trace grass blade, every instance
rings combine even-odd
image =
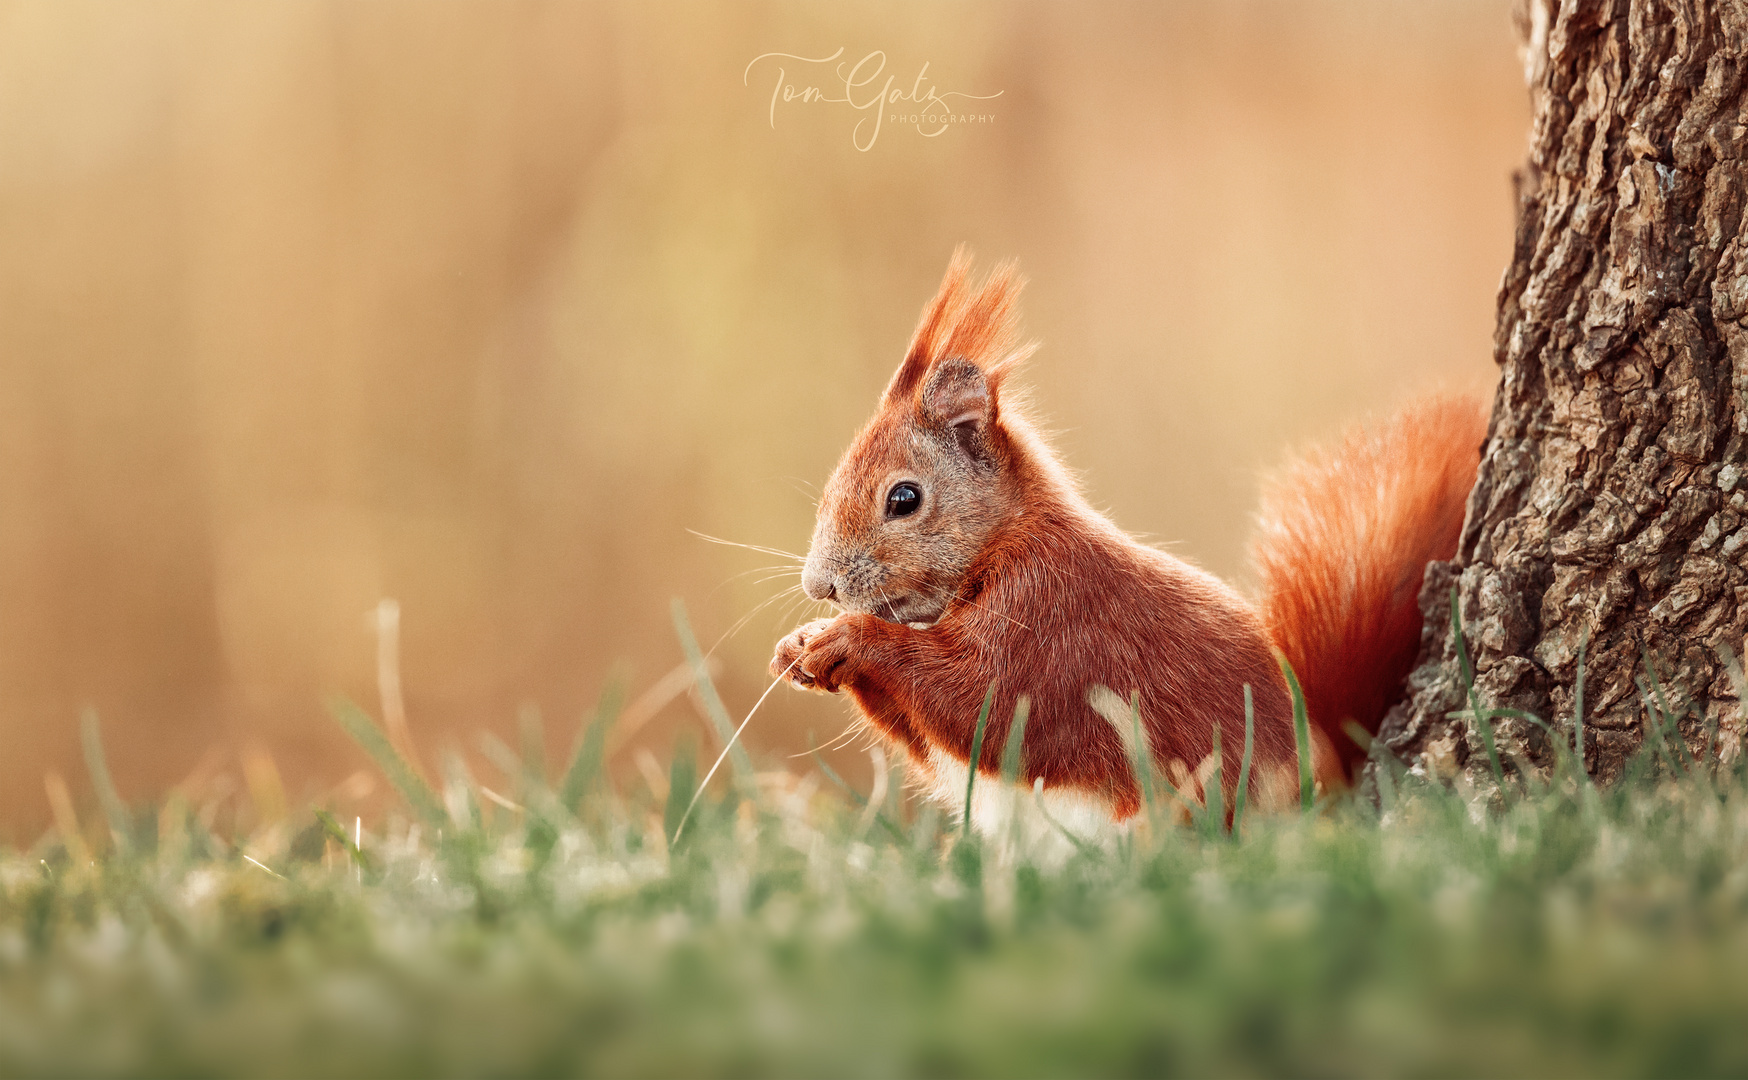
[[[1671,746],[1672,751],[1679,751],[1678,759],[1690,768],[1696,763],[1676,725],[1677,717],[1670,710],[1653,661],[1646,647],[1641,643],[1642,656],[1648,675],[1652,694],[1657,706],[1659,735]],[[1672,759],[1677,758],[1676,754],[1672,752]]]
[[[671,846],[677,841],[679,829],[683,824],[691,805],[691,795],[695,787],[696,766],[692,739],[688,736],[680,740],[675,746],[670,767],[668,790],[663,816],[664,832]]]
[[[1230,834],[1237,838],[1246,805],[1254,744],[1254,707],[1252,686],[1246,682],[1244,686],[1245,718],[1245,735],[1240,772],[1234,795],[1233,815]]]
[[[760,707],[775,688],[789,676],[788,669],[777,676],[755,703],[741,724],[731,732],[727,744],[706,772],[674,831],[672,839],[677,840],[693,808],[703,795],[705,788],[712,779],[731,750],[741,748],[740,737]]]
[[[1299,768],[1301,806],[1302,812],[1310,812],[1314,806],[1315,792],[1311,758],[1311,748],[1308,727],[1308,714],[1302,689],[1291,664],[1283,654],[1277,653],[1277,658],[1287,680],[1292,700],[1294,732]]]
[[[520,708],[518,717],[523,771],[522,783],[526,789],[547,784],[545,760],[545,741],[543,721],[540,710],[536,704],[529,703]]]
[[[450,749],[441,755],[440,766],[444,782],[443,801],[451,821],[462,832],[482,833],[484,828],[484,818],[475,784],[459,754]]]
[[[559,786],[560,803],[569,811],[575,812],[583,797],[589,793],[604,769],[606,735],[616,721],[623,705],[625,684],[621,677],[615,676],[606,683],[591,718],[586,724],[576,744]]]
[[[1474,671],[1467,654],[1466,643],[1462,627],[1458,586],[1453,585],[1451,592],[1451,619],[1455,644],[1459,659],[1465,692],[1470,702],[1472,715],[1487,754],[1491,769],[1503,794],[1505,781],[1502,763],[1495,744],[1490,720],[1481,707],[1478,693],[1475,687]]]
[[[968,774],[962,825],[962,836],[969,836],[972,820],[972,801],[975,784],[987,722],[992,707],[996,683],[992,680],[981,708],[974,732],[968,764]]]
[[[1586,627],[1581,636],[1579,644],[1574,695],[1574,707],[1575,749],[1578,773],[1581,778],[1588,778],[1588,771],[1585,754],[1584,729],[1584,688],[1586,653],[1590,628]]]
[[[443,804],[431,788],[413,769],[403,756],[391,745],[383,731],[357,706],[344,699],[330,700],[330,710],[339,724],[365,752],[372,757],[391,784],[418,816],[441,828],[448,816]]]
[[[810,730],[808,737],[809,753],[824,776],[853,799],[862,810],[869,806],[869,799],[856,790],[824,760],[812,742],[812,734]],[[875,813],[875,820],[883,826],[900,844],[907,843],[907,838],[901,829],[883,812],[877,809]]]
[[[1636,677],[1635,682],[1646,711],[1641,749],[1650,757],[1663,764],[1672,773],[1679,772],[1679,766],[1664,736],[1656,702],[1644,677]]]
[[[1133,690],[1127,704],[1106,686],[1095,685],[1088,690],[1087,701],[1115,730],[1124,743],[1125,753],[1129,756],[1145,810],[1151,816],[1157,811],[1157,792],[1161,787],[1183,806],[1191,821],[1200,829],[1203,811],[1199,801],[1188,797],[1155,765],[1149,737],[1145,733],[1141,719],[1139,690]]]
[[[1190,819],[1192,827],[1198,831],[1202,830],[1205,811],[1202,805],[1179,789],[1176,784],[1161,772],[1156,770],[1152,779],[1185,809]]]
[[[1206,811],[1203,822],[1205,835],[1211,839],[1219,837],[1225,829],[1226,823],[1224,808],[1223,763],[1220,726],[1216,721],[1213,726],[1212,753],[1215,763],[1205,790]]]
[[[1488,719],[1508,718],[1521,720],[1532,724],[1541,729],[1552,738],[1557,738],[1557,734],[1549,723],[1543,720],[1533,713],[1519,709],[1499,707],[1486,707],[1478,711]],[[1444,714],[1447,719],[1461,719],[1475,715],[1475,709],[1450,710]],[[1350,722],[1348,729],[1350,736],[1356,735],[1364,736],[1368,745],[1372,740],[1362,729]]]
[[[1020,778],[1023,764],[1023,739],[1029,716],[1030,698],[1022,693],[1017,700],[1012,720],[1005,739],[1002,756],[1001,773],[1004,784],[1017,784]]]
[[[1041,776],[1034,784],[1032,792],[1036,810],[1042,818],[1074,847],[1079,854],[1093,861],[1100,861],[1104,855],[1102,851],[1075,834],[1049,813],[1042,800],[1043,782]]]
[[[1519,709],[1479,706],[1471,689],[1472,703],[1470,709],[1450,711],[1445,714],[1447,719],[1478,718],[1477,727],[1481,730],[1484,744],[1488,747],[1490,758],[1496,765],[1499,782],[1503,785],[1502,760],[1493,737],[1492,720],[1499,718],[1512,718],[1533,724],[1547,734],[1557,756],[1567,752],[1562,741],[1551,725],[1532,713]],[[1530,783],[1534,774],[1528,763],[1514,751],[1509,757],[1520,778],[1526,783]]]
[[[1154,784],[1155,769],[1153,764],[1150,740],[1143,728],[1140,712],[1140,694],[1137,688],[1131,692],[1129,715],[1133,736],[1133,763],[1145,813],[1151,823],[1155,813],[1156,795]]]
[[[85,708],[81,718],[81,733],[84,755],[93,786],[117,843],[126,846],[132,841],[130,814],[112,780],[102,745],[98,717],[94,708]]]
[[[1374,738],[1368,756],[1374,762],[1380,814],[1387,813],[1394,807],[1396,800],[1397,769],[1400,768],[1399,760],[1381,738]]]
[[[369,857],[360,849],[353,837],[348,835],[344,827],[327,810],[318,809],[313,812],[324,833],[339,843],[352,862],[363,871],[371,869]]]
[[[721,743],[729,753],[732,772],[737,786],[747,790],[752,783],[753,768],[745,746],[736,743],[733,738],[735,727],[711,679],[707,665],[689,623],[683,603],[678,597],[672,601],[672,612],[675,629],[685,655],[694,672],[696,687],[705,707],[705,711]]]

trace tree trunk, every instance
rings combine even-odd
[[[1387,716],[1380,736],[1404,759],[1446,776],[1462,768],[1484,784],[1492,771],[1474,723],[1446,715],[1466,706],[1451,620],[1450,589],[1458,587],[1464,633],[1482,703],[1534,712],[1571,745],[1581,643],[1586,763],[1599,779],[1615,778],[1646,736],[1649,667],[1671,712],[1690,753],[1732,758],[1742,746],[1736,686],[1717,648],[1741,650],[1748,611],[1748,289],[1748,249],[1739,233],[1748,178],[1745,97],[1748,3],[1674,0],[1531,0],[1520,21],[1534,116],[1527,162],[1518,177],[1516,248],[1500,287],[1495,357],[1503,372],[1457,558],[1430,566],[1420,599],[1426,621],[1420,660],[1408,683],[1410,697]],[[1494,725],[1504,750],[1538,766],[1552,760],[1546,737],[1524,720],[1504,719]]]

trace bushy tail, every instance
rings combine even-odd
[[[1311,721],[1329,736],[1348,776],[1365,754],[1342,729],[1349,720],[1373,734],[1398,696],[1417,654],[1422,624],[1418,598],[1427,562],[1455,555],[1467,496],[1475,480],[1486,423],[1484,408],[1472,397],[1445,394],[1422,399],[1401,410],[1384,425],[1352,429],[1336,447],[1315,449],[1289,464],[1265,489],[1251,557],[1260,579],[1260,610],[1271,637],[1293,666],[1303,688]]]

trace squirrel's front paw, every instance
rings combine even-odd
[[[834,693],[839,690],[848,672],[846,662],[850,656],[854,625],[847,615],[829,619],[815,620],[795,630],[779,643],[771,668],[774,675],[787,676],[795,685]]]
[[[802,659],[810,640],[832,624],[833,619],[825,618],[815,620],[795,629],[778,643],[771,666],[773,676],[786,677],[797,687],[812,688],[816,685],[814,678],[803,669]]]

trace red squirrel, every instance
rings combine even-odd
[[[1316,780],[1327,787],[1346,783],[1364,754],[1342,728],[1351,722],[1372,733],[1399,694],[1420,642],[1418,595],[1427,562],[1453,556],[1479,459],[1486,418],[1474,400],[1440,395],[1409,405],[1379,430],[1351,432],[1336,449],[1306,455],[1282,473],[1265,494],[1252,554],[1261,585],[1257,604],[1191,563],[1131,539],[1090,505],[1006,389],[1012,372],[1037,346],[1019,341],[1017,300],[1023,281],[1004,263],[975,288],[961,247],[922,318],[874,417],[855,439],[825,487],[801,583],[809,598],[832,601],[842,613],[801,626],[778,643],[771,671],[801,687],[850,694],[865,721],[904,752],[914,773],[950,807],[963,800],[977,717],[991,683],[996,688],[977,767],[984,788],[999,784],[1004,743],[1020,695],[1031,699],[1021,758],[1024,783],[1073,800],[1093,818],[1121,825],[1140,810],[1141,790],[1120,722],[1135,691],[1151,758],[1190,799],[1203,799],[1217,723],[1228,762],[1240,757],[1247,683],[1254,697],[1253,800],[1285,802],[1298,788],[1292,700],[1275,651],[1289,660],[1301,683],[1312,726]],[[1231,807],[1239,769],[1223,768],[1225,806]]]

